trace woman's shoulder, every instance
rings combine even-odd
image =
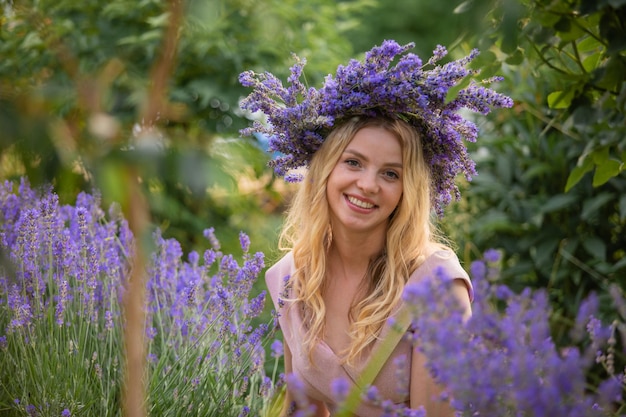
[[[294,267],[293,255],[291,251],[289,251],[281,258],[270,267],[266,272],[266,279],[273,279],[278,276],[280,280],[286,275],[290,275]]]
[[[452,249],[436,247],[438,248],[433,248],[426,252],[422,261],[416,270],[417,273],[420,269],[433,272],[432,271],[436,269],[444,268],[446,270],[450,269],[453,272],[462,274],[458,278],[468,275],[462,267],[459,258]],[[454,276],[450,278],[455,278]]]
[[[294,265],[292,252],[288,252],[268,269],[265,274],[265,281],[271,296],[276,304],[280,294],[284,291],[285,283],[293,271]]]
[[[469,275],[463,267],[457,255],[452,250],[445,248],[439,248],[429,252],[426,256],[424,260],[411,275],[409,281],[413,281],[420,280],[424,278],[443,277],[447,279],[461,279],[466,283],[471,300],[473,297],[473,287]]]

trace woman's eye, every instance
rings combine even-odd
[[[399,175],[397,172],[393,171],[387,171],[383,174],[389,179],[399,179]]]
[[[351,159],[347,159],[345,162],[347,165],[355,167],[359,166],[359,164],[357,160]]]

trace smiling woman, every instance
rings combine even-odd
[[[328,77],[320,90],[305,88],[299,80],[304,62],[300,61],[293,67],[288,90],[270,74],[243,73],[239,79],[256,90],[241,103],[246,110],[266,112],[269,125],[256,124],[244,133],[262,132],[270,136],[269,150],[282,152],[272,163],[277,173],[296,180],[290,169],[306,166],[303,181],[290,207],[281,237],[281,247],[288,253],[267,271],[266,280],[284,338],[284,357],[288,383],[284,416],[302,410],[318,417],[344,411],[340,392],[355,389],[370,392],[362,377],[375,352],[391,330],[391,322],[403,306],[402,295],[408,284],[445,276],[453,283],[445,297],[455,301],[465,318],[471,314],[472,284],[453,251],[440,240],[431,219],[433,209],[441,215],[443,206],[458,192],[453,180],[460,171],[470,176],[474,168],[461,139],[474,140],[477,132],[473,125],[455,113],[463,106],[482,110],[511,104],[509,99],[488,89],[471,85],[450,102],[446,101],[447,90],[472,72],[463,68],[473,56],[441,66],[433,65],[446,54],[441,47],[427,64],[435,67],[425,71],[421,60],[411,53],[401,57],[395,67],[388,68],[394,58],[409,49],[389,40],[367,53],[364,64],[354,60],[346,67],[339,66],[336,78]],[[378,394],[348,412],[361,417],[380,417],[390,405],[394,410],[424,408],[429,416],[451,416],[455,413],[447,401],[441,401],[441,388],[425,367],[426,360],[407,337],[399,341],[372,382]],[[412,331],[405,327],[400,331],[406,334]]]
[[[442,268],[459,281],[453,292],[463,309],[469,314],[472,285],[453,252],[437,241],[430,220],[430,192],[428,170],[424,161],[418,133],[404,121],[385,117],[354,117],[334,129],[312,159],[310,169],[289,211],[282,242],[292,250],[267,272],[266,280],[277,310],[285,342],[285,370],[300,379],[308,407],[314,406],[319,417],[336,411],[338,404],[333,397],[332,388],[338,380],[356,381],[368,363],[380,337],[389,332],[388,319],[394,316],[401,304],[401,296],[407,283],[419,281],[433,274],[434,269]],[[382,398],[399,406],[439,408],[439,402],[422,393],[440,390],[423,366],[424,360],[408,341],[401,341],[390,354],[395,360],[388,361],[373,382]],[[380,416],[383,409],[374,404],[362,403],[355,412],[361,416]],[[287,391],[288,401],[303,395]]]

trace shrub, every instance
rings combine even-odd
[[[121,416],[121,396],[124,368],[122,299],[129,274],[133,238],[127,223],[113,206],[106,215],[101,209],[98,195],[80,193],[74,206],[61,206],[52,190],[34,191],[24,179],[17,189],[9,182],[0,185],[0,248],[5,256],[0,273],[0,383],[0,415],[78,415]],[[268,336],[267,324],[252,324],[264,306],[265,292],[251,298],[251,287],[264,265],[263,253],[250,254],[248,236],[240,235],[244,258],[240,264],[233,256],[219,252],[219,243],[209,228],[205,233],[212,245],[202,256],[193,251],[185,261],[178,242],[155,233],[155,248],[148,272],[146,310],[149,315],[146,328],[147,362],[147,409],[151,415],[235,416],[258,412],[265,404],[266,395],[273,387],[264,374],[264,338]]]

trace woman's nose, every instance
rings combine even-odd
[[[373,193],[377,192],[379,188],[378,179],[375,173],[363,172],[359,178],[357,182],[357,186],[365,193]]]

